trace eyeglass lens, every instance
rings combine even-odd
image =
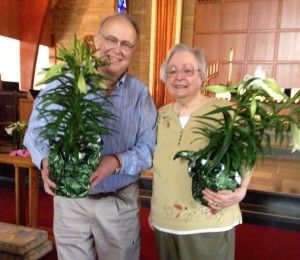
[[[191,65],[185,65],[180,71],[176,66],[172,65],[168,67],[165,72],[167,75],[167,76],[171,78],[176,76],[179,73],[177,72],[181,72],[184,76],[189,77],[194,75],[194,71],[200,71],[196,69]]]
[[[120,45],[123,50],[128,51],[134,48],[135,45],[127,41],[121,41],[116,38],[117,37],[110,36],[106,36],[102,34],[101,34],[103,37],[107,45],[112,46],[112,47],[117,46],[120,41]]]

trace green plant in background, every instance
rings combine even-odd
[[[47,90],[42,96],[39,104],[40,110],[40,118],[43,118],[49,122],[41,132],[41,136],[49,141],[50,145],[49,166],[51,174],[51,179],[58,185],[54,192],[59,195],[69,197],[83,197],[88,194],[90,187],[89,177],[99,164],[103,143],[102,145],[101,135],[110,133],[106,120],[115,116],[106,109],[111,105],[107,100],[103,91],[106,87],[102,80],[111,80],[99,74],[97,68],[101,66],[107,66],[107,63],[99,59],[91,49],[89,44],[85,44],[74,36],[74,40],[71,44],[71,49],[60,48],[58,56],[55,58],[61,63],[39,72],[45,76],[36,85],[46,84],[54,82],[55,87]],[[52,104],[58,105],[59,108],[53,109]]]
[[[198,151],[179,151],[174,157],[174,159],[181,157],[189,161],[188,171],[189,175],[192,179],[192,192],[195,199],[206,205],[208,204],[202,197],[202,189],[209,188],[214,191],[225,189],[235,190],[239,186],[239,182],[244,173],[251,170],[255,164],[259,154],[263,157],[267,154],[272,154],[272,146],[270,132],[274,133],[276,143],[282,144],[285,139],[290,139],[288,133],[291,132],[293,147],[293,152],[297,150],[300,151],[300,137],[299,122],[300,106],[292,106],[296,99],[300,97],[300,91],[298,91],[294,97],[290,98],[281,91],[280,88],[274,80],[256,77],[247,77],[244,82],[239,82],[229,86],[207,86],[206,90],[217,93],[223,93],[230,92],[232,97],[232,104],[224,107],[217,107],[212,111],[202,116],[197,117],[200,126],[194,132],[201,138],[206,138],[210,141],[205,148]],[[284,101],[279,104],[272,98],[272,92],[282,96]]]

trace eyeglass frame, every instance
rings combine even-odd
[[[166,67],[165,73],[168,78],[175,78],[178,74],[180,72],[186,77],[192,77],[194,75],[195,71],[200,71],[200,69],[195,69],[192,65],[188,64],[189,65],[185,65],[180,71],[175,65],[172,65],[167,68]],[[190,70],[193,73],[189,75],[184,72],[188,67],[189,66],[190,66],[194,69]],[[169,72],[167,71],[172,68],[175,68],[175,72],[174,70]],[[173,72],[174,72],[174,75],[171,75],[168,73]]]
[[[136,44],[133,44],[127,41],[122,41],[117,38],[114,36],[108,35],[110,36],[105,36],[103,33],[99,32],[99,33],[104,39],[107,44],[108,45],[112,47],[116,47],[120,42],[120,48],[124,51],[129,51],[133,50],[136,46]]]

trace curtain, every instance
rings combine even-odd
[[[169,50],[174,44],[175,28],[176,1],[176,0],[157,0],[156,19],[156,29],[155,50],[154,69],[153,94],[153,98],[157,108],[158,108],[174,100],[168,95],[167,90],[163,83],[160,79],[160,67],[166,57]]]

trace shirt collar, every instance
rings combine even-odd
[[[127,75],[127,72],[125,72],[121,77],[119,81],[117,83],[117,88],[122,87],[120,86],[124,85]]]

